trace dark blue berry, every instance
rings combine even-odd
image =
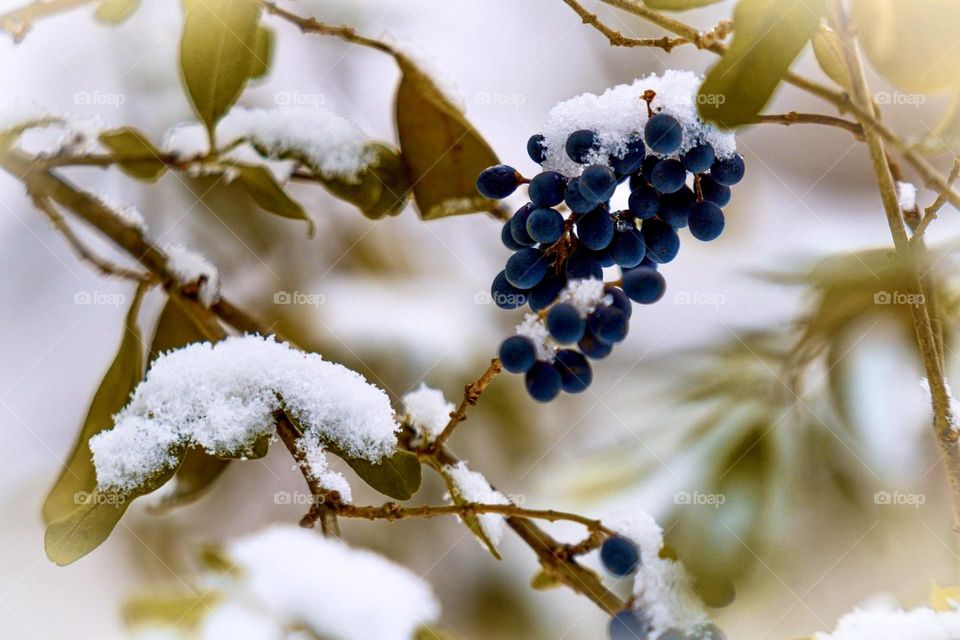
[[[689,636],[684,632],[675,628],[670,628],[659,635],[656,640],[692,640],[691,636]]]
[[[561,375],[552,364],[541,361],[537,361],[526,373],[525,382],[528,393],[535,400],[542,402],[548,402],[553,399],[559,394],[562,384]]]
[[[533,211],[527,219],[526,226],[527,233],[534,241],[544,244],[552,244],[562,237],[564,230],[564,220],[562,215],[558,212],[552,209],[546,208],[538,208]]]
[[[645,255],[644,259],[640,263],[639,267],[648,267],[657,270],[659,266],[659,264],[651,259],[649,255]]]
[[[619,266],[625,268],[636,267],[643,260],[645,253],[645,246],[639,230],[634,227],[623,231],[618,231],[615,236],[611,246],[611,251],[614,262]]]
[[[659,162],[653,169],[650,182],[655,189],[664,194],[672,193],[678,191],[684,186],[687,173],[681,162],[675,159],[669,158]]]
[[[597,203],[609,200],[616,188],[618,182],[616,176],[610,168],[603,165],[594,164],[585,168],[580,177],[579,187],[581,196],[585,198],[590,199]]]
[[[595,360],[601,359],[607,357],[612,351],[612,344],[607,343],[600,340],[591,332],[588,325],[588,327],[583,338],[578,342],[578,346],[582,353],[588,357]]]
[[[548,276],[528,292],[528,300],[530,307],[533,311],[538,311],[547,307],[554,302],[554,301],[566,285],[566,278],[561,276]]]
[[[701,627],[699,627],[689,634],[689,640],[726,640],[726,636],[714,623],[709,623]]]
[[[658,113],[648,120],[644,132],[647,146],[655,152],[666,155],[674,152],[679,148],[682,141],[683,130],[681,124],[673,117],[663,113]]]
[[[662,159],[655,155],[647,155],[647,156],[642,163],[640,171],[638,175],[638,179],[641,179],[649,183],[653,170],[660,161]],[[632,184],[630,188],[633,188]]]
[[[717,204],[705,200],[696,204],[690,211],[689,220],[690,234],[699,240],[708,241],[715,239],[722,233],[725,225],[725,221],[723,212]]]
[[[639,220],[650,218],[656,215],[660,205],[660,193],[648,184],[644,183],[632,191],[628,200],[628,208]]]
[[[606,569],[611,573],[618,576],[626,576],[635,572],[640,564],[640,550],[632,540],[620,535],[613,535],[604,540],[600,550],[601,561]]]
[[[602,250],[608,247],[613,238],[615,227],[614,221],[606,207],[600,206],[579,218],[576,223],[577,236],[583,246],[596,251]]]
[[[744,176],[745,168],[744,162],[742,156],[736,154],[728,158],[716,160],[711,167],[710,171],[710,175],[719,183],[726,186],[732,186],[740,182]]]
[[[519,208],[510,221],[510,232],[513,239],[517,244],[524,246],[532,246],[536,242],[527,234],[526,225],[529,216],[536,208],[532,203],[528,203]]]
[[[715,159],[715,153],[713,148],[709,143],[702,142],[686,152],[683,157],[683,163],[685,168],[689,171],[696,174],[703,173],[709,170]]]
[[[595,260],[602,267],[610,267],[616,264],[614,260],[610,245],[605,249],[596,251],[588,249],[584,247],[580,247],[580,250],[584,252]]]
[[[586,359],[580,352],[571,349],[559,350],[556,355],[555,366],[561,377],[561,387],[564,392],[573,394],[585,391],[592,382],[592,370]]]
[[[515,335],[504,340],[500,347],[499,354],[500,359],[503,366],[507,371],[514,373],[525,373],[533,366],[536,361],[536,353],[534,343],[528,338],[523,336]]]
[[[567,259],[565,269],[566,277],[572,280],[577,279],[592,279],[603,280],[603,275],[602,266],[591,252],[578,247]]]
[[[640,134],[632,134],[626,142],[624,148],[620,153],[611,155],[610,160],[611,167],[618,176],[625,176],[634,172],[639,169],[645,157],[646,152],[644,143]]]
[[[511,220],[507,220],[502,227],[501,238],[503,245],[512,251],[516,251],[525,247],[525,245],[520,244],[512,237],[511,228]]]
[[[586,323],[574,306],[568,303],[560,303],[551,308],[547,315],[546,326],[551,336],[560,344],[568,344],[577,342],[582,338],[585,330]]]
[[[582,195],[580,189],[580,177],[573,177],[567,184],[565,195],[565,202],[570,209],[575,213],[585,213],[593,209],[597,204],[590,199]]]
[[[622,311],[613,307],[600,307],[590,314],[587,323],[592,335],[601,341],[610,344],[618,343],[626,337],[628,330],[628,318]]]
[[[622,289],[615,287],[609,287],[605,290],[607,295],[611,296],[611,306],[620,310],[629,318],[632,314],[632,304]]]
[[[527,152],[532,161],[538,164],[543,164],[546,152],[544,145],[545,139],[542,134],[535,134],[529,138],[527,144]]]
[[[582,164],[587,162],[590,154],[600,149],[600,142],[599,138],[595,132],[588,130],[578,130],[570,134],[565,143],[565,149],[567,154],[574,162]]]
[[[615,614],[610,620],[608,627],[609,640],[648,640],[648,635],[651,630],[651,624],[649,619],[641,613],[631,609],[624,609]]]
[[[520,176],[513,167],[505,165],[498,165],[485,169],[479,176],[477,180],[477,189],[483,196],[493,199],[501,199],[511,195],[520,183]]]
[[[495,304],[500,308],[509,310],[518,308],[526,303],[528,294],[524,291],[515,287],[507,281],[504,271],[500,271],[495,278],[491,286],[491,296]]]
[[[565,176],[555,171],[546,171],[538,174],[531,181],[529,187],[529,192],[530,200],[538,207],[553,207],[563,202],[567,180]]]
[[[696,196],[692,190],[685,186],[674,193],[666,194],[661,198],[660,208],[658,212],[658,217],[675,229],[686,227],[688,223],[688,217],[691,209],[696,203]]]
[[[731,198],[731,189],[728,187],[717,182],[708,174],[699,175],[699,184],[701,193],[704,199],[713,202],[722,208],[727,205]]]
[[[647,251],[646,256],[658,263],[667,263],[675,258],[679,250],[680,243],[679,238],[673,228],[661,220],[655,218],[644,221],[641,230]]]
[[[651,304],[660,300],[665,293],[666,282],[663,276],[653,268],[647,267],[638,267],[627,271],[623,274],[622,285],[623,291],[631,300],[643,304]]]
[[[515,287],[526,290],[536,286],[547,274],[548,262],[543,252],[533,248],[524,248],[512,255],[508,260],[504,271],[507,281]]]

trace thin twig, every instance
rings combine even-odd
[[[5,13],[0,14],[0,28],[11,35],[15,43],[21,42],[29,32],[35,20],[71,10],[90,3],[95,0],[38,0],[33,3]]]
[[[326,24],[312,17],[304,17],[288,11],[280,7],[270,0],[258,0],[259,4],[269,13],[281,18],[299,27],[302,32],[310,32],[339,38],[352,43],[372,48],[395,56],[399,54],[397,50],[387,43],[361,35],[353,28],[349,26],[338,26]]]
[[[143,283],[157,283],[156,279],[150,272],[140,272],[116,265],[98,255],[83,242],[70,227],[64,218],[56,209],[54,204],[47,198],[31,193],[31,198],[35,206],[46,215],[56,229],[61,233],[77,254],[80,259],[89,263],[97,269],[101,274],[135,281]]]
[[[863,140],[863,128],[859,123],[833,116],[821,114],[801,113],[793,111],[783,114],[760,114],[754,122],[758,124],[765,123],[778,124],[786,126],[803,123],[810,124],[817,124],[836,127],[849,131],[859,140]]]
[[[946,200],[942,194],[938,194],[934,202],[924,210],[924,215],[914,230],[911,240],[915,244],[921,242],[926,229],[932,221],[938,217],[939,210],[946,204]],[[955,160],[952,168],[947,180],[948,184],[953,184],[960,175],[960,155]]]
[[[298,444],[300,436],[296,429],[287,417],[281,411],[276,415],[277,433],[296,463],[304,478],[313,499],[309,512],[300,520],[300,527],[311,528],[319,521],[323,532],[325,536],[339,537],[339,527],[336,516],[336,510],[339,502],[338,497],[321,485],[312,473],[306,454]]]
[[[466,415],[468,408],[476,405],[482,393],[502,369],[500,358],[494,358],[484,373],[476,380],[465,386],[463,398],[454,412],[450,413],[450,420],[443,430],[435,439],[430,447],[430,451],[437,451],[443,448],[444,444],[461,422],[467,419]]]
[[[669,52],[676,46],[691,43],[686,38],[672,38],[665,36],[658,38],[638,38],[628,37],[606,25],[594,14],[588,11],[576,0],[563,0],[581,19],[583,23],[593,27],[607,38],[611,46],[634,47],[657,47]]]

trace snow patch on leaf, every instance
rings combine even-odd
[[[215,266],[203,256],[188,249],[182,245],[174,245],[167,247],[166,252],[168,260],[167,266],[181,286],[196,285],[199,299],[206,307],[211,307],[219,298],[220,290],[219,274]]]
[[[175,451],[183,447],[198,447],[215,456],[238,457],[251,452],[256,441],[275,432],[275,412],[284,411],[302,427],[305,438],[314,443],[334,442],[344,454],[375,462],[395,451],[397,424],[387,395],[359,374],[340,365],[324,361],[319,355],[297,351],[273,338],[252,335],[228,338],[216,344],[196,343],[160,356],[152,365],[144,381],[138,385],[129,404],[114,417],[114,427],[90,438],[99,489],[131,493],[158,472],[171,468],[179,462]]]
[[[492,488],[486,478],[480,473],[469,469],[465,462],[461,461],[454,465],[445,466],[445,473],[453,484],[453,490],[457,495],[458,501],[483,504],[505,505],[512,504],[506,496]],[[497,547],[502,539],[504,531],[505,521],[502,515],[494,513],[477,515],[480,528],[493,546]]]
[[[409,640],[418,627],[433,622],[439,617],[440,607],[429,585],[414,573],[370,551],[352,548],[341,542],[293,526],[278,526],[233,542],[225,550],[228,557],[235,562],[239,570],[236,591],[243,602],[252,602],[271,612],[285,628],[305,625],[315,636],[334,638],[376,638],[380,640]]]
[[[405,412],[405,420],[416,429],[419,440],[424,444],[432,443],[450,421],[450,414],[455,410],[455,406],[446,400],[442,391],[430,388],[426,384],[422,383],[417,389],[406,394],[401,399]]]

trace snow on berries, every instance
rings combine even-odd
[[[527,154],[544,170],[528,180],[512,167],[502,164],[483,170],[476,183],[481,195],[503,199],[527,182],[529,200],[502,226],[501,241],[513,253],[492,283],[492,300],[504,310],[529,306],[532,311],[499,351],[506,370],[525,375],[528,393],[537,401],[550,401],[562,391],[575,394],[587,389],[592,379],[590,360],[604,359],[627,336],[633,304],[652,304],[663,298],[667,281],[657,268],[675,258],[680,250],[680,234],[686,227],[697,240],[710,241],[720,236],[726,224],[722,208],[731,200],[730,188],[744,178],[744,159],[736,153],[734,135],[717,130],[698,119],[695,98],[700,78],[689,71],[669,71],[610,89],[601,95],[584,94],[554,106],[542,130],[527,141]],[[614,211],[610,201],[621,184],[629,189],[628,208]],[[568,298],[585,286],[592,287],[592,304],[572,304]],[[621,278],[604,283],[604,269],[619,268]]]

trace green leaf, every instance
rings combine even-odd
[[[728,50],[721,59],[708,73],[700,88],[697,101],[701,118],[725,128],[733,128],[753,122],[770,98],[794,60],[820,25],[820,19],[824,12],[824,0],[799,0],[787,3],[776,0],[740,0],[734,11],[734,38]]]
[[[491,210],[495,203],[481,196],[476,188],[476,178],[482,170],[499,162],[493,150],[474,128],[459,109],[448,100],[431,78],[415,66],[413,62],[401,54],[395,54],[402,76],[396,95],[395,113],[402,158],[413,186],[414,198],[422,218],[428,220],[457,214]]]
[[[414,496],[419,489],[422,481],[422,472],[420,462],[416,455],[404,450],[397,450],[393,455],[384,458],[376,464],[364,459],[345,455],[327,443],[324,447],[344,460],[363,481],[381,493],[396,500],[407,500]]]
[[[539,569],[530,580],[530,587],[535,590],[543,591],[552,589],[557,587],[562,586],[562,582],[542,569]]]
[[[45,551],[49,559],[60,566],[70,564],[89,553],[105,541],[112,532],[132,501],[157,489],[174,476],[176,466],[159,473],[147,481],[144,485],[127,495],[104,493],[94,490],[81,505],[66,515],[50,523],[46,528],[44,540]],[[184,450],[179,450],[172,452],[179,460],[183,460]]]
[[[236,180],[247,192],[254,201],[263,209],[282,217],[291,219],[304,220],[308,226],[308,233],[312,236],[316,230],[314,224],[300,204],[289,196],[275,180],[272,173],[266,167],[251,165],[233,165],[238,173]]]
[[[143,376],[144,357],[137,317],[145,289],[138,289],[125,319],[124,331],[118,351],[93,398],[75,444],[61,473],[44,503],[42,512],[44,523],[48,524],[74,511],[81,502],[77,501],[93,492],[96,486],[96,474],[88,441],[93,435],[112,427],[112,416],[126,404],[132,392]]]
[[[822,70],[835,82],[847,91],[852,91],[852,81],[845,60],[843,45],[838,36],[832,29],[825,25],[822,25],[813,37],[812,43],[815,56]]]
[[[653,9],[672,11],[682,11],[706,6],[720,2],[721,0],[644,0],[644,4]]]
[[[229,466],[230,461],[213,456],[200,449],[191,449],[186,452],[182,463],[175,473],[173,488],[153,509],[161,512],[190,503],[201,497]],[[197,329],[193,322],[174,301],[168,300],[158,318],[150,350],[150,362],[154,361],[160,354],[197,342],[202,342],[206,339]]]
[[[208,590],[200,592],[174,592],[166,591],[140,594],[129,598],[123,603],[122,614],[124,624],[129,628],[148,626],[159,626],[167,629],[174,628],[189,630],[196,628],[204,619],[212,608],[221,600],[222,595],[218,591]]]
[[[140,7],[140,0],[103,0],[96,9],[95,14],[95,18],[103,22],[110,24],[118,24],[122,22],[132,15]]]
[[[260,5],[254,0],[184,0],[185,20],[180,47],[180,68],[189,97],[196,113],[205,124],[212,141],[216,122],[232,107],[250,78],[263,72],[264,63],[256,54],[263,48],[259,22],[261,13]]]
[[[471,513],[463,513],[460,516],[466,527],[497,560],[501,560],[502,558],[495,544],[488,538],[480,524],[479,515]],[[450,497],[454,504],[461,505],[469,503],[462,495],[459,488],[447,471],[446,467],[438,464],[435,468],[442,477],[447,487]]]
[[[401,156],[397,150],[384,144],[374,142],[369,145],[374,151],[377,158],[359,175],[357,182],[349,182],[340,179],[318,178],[325,187],[334,195],[358,207],[371,220],[399,214],[406,204],[411,187]]]
[[[115,154],[126,159],[119,163],[120,170],[134,178],[150,181],[155,181],[165,172],[166,167],[161,158],[161,152],[140,132],[130,126],[103,132],[100,137],[100,141]]]
[[[260,26],[257,31],[254,43],[254,64],[250,74],[250,79],[258,79],[266,76],[269,71],[272,60],[274,45],[274,38],[273,31],[265,27]]]

